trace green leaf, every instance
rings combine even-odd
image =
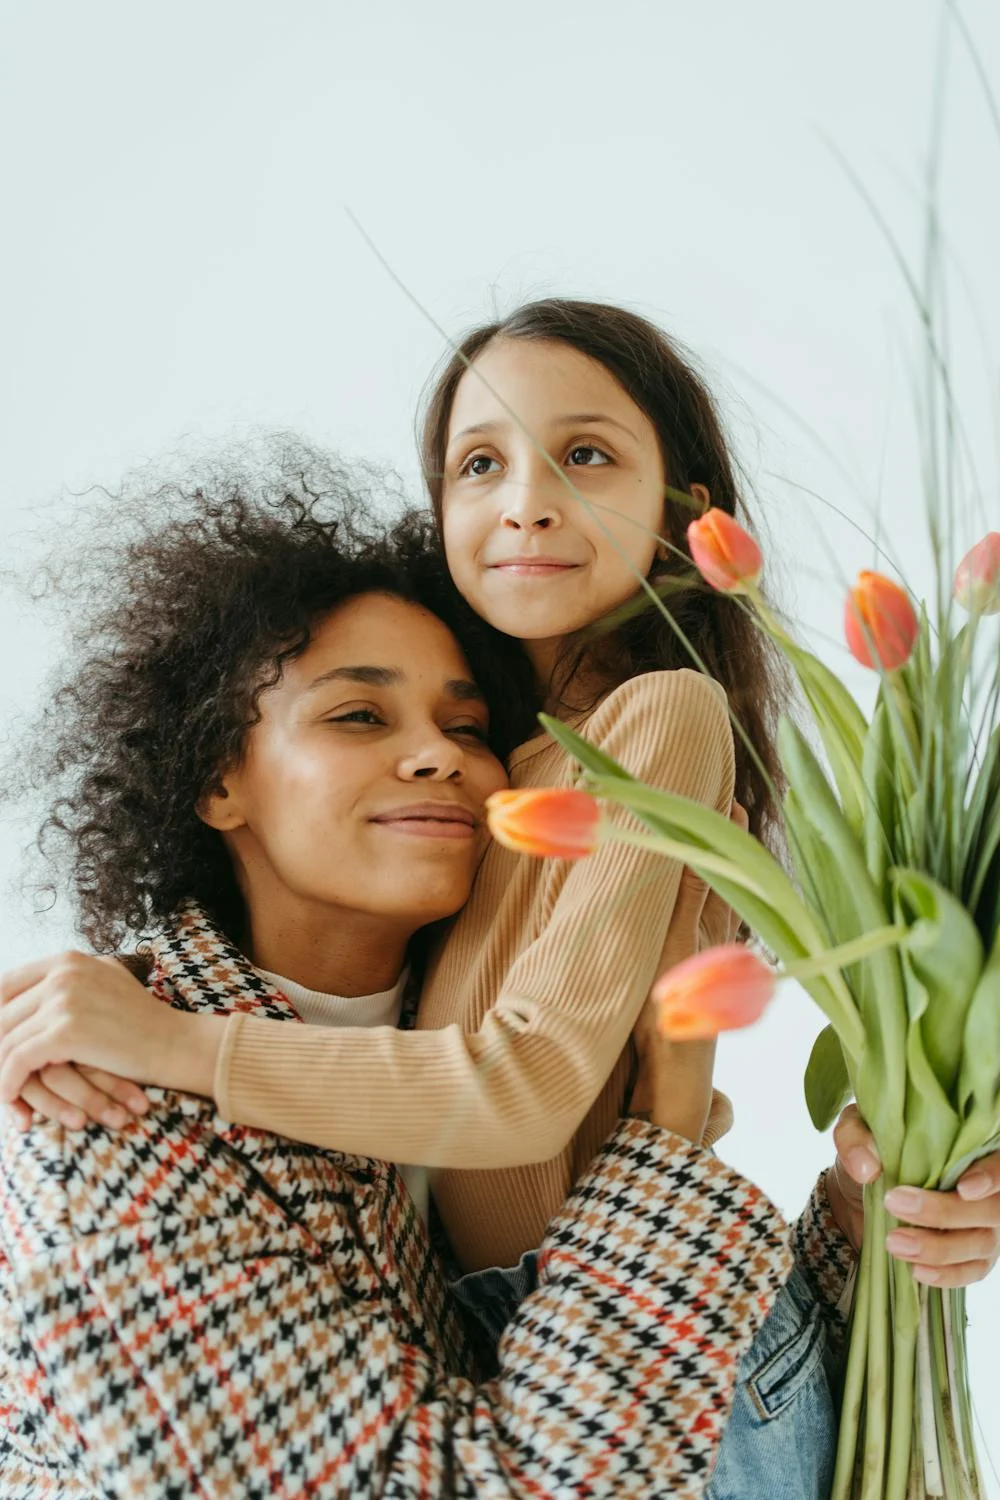
[[[826,776],[801,732],[786,718],[779,727],[779,749],[796,805],[802,808],[790,844],[797,866],[815,885],[818,900],[821,895],[826,924],[837,945],[888,924],[886,905],[868,870],[860,840],[846,820]],[[902,1143],[906,1083],[905,1050],[907,1019],[899,954],[884,948],[851,967],[846,977],[858,1004],[866,1044],[853,1080],[859,1104],[888,1170],[897,1162]]]
[[[957,1099],[963,1122],[953,1153],[956,1160],[977,1149],[1000,1130],[1000,931],[998,931],[966,1014],[963,1039],[962,1059],[957,1092]]]
[[[923,872],[907,869],[893,869],[889,876],[897,918],[908,926],[909,934],[905,944],[905,961],[927,996],[921,1007],[920,1027],[924,1054],[945,1095],[953,1097],[963,1053],[963,1035],[969,1006],[983,970],[984,952],[975,923],[960,901]],[[911,1008],[910,1020],[916,1019]]]
[[[562,748],[590,773],[589,784],[596,795],[629,809],[656,834],[682,841],[687,847],[687,864],[744,919],[786,964],[824,951],[826,945],[822,929],[781,865],[757,840],[726,817],[699,803],[638,782],[610,757],[562,723],[543,715],[540,721]],[[803,980],[803,986],[836,1027],[850,1056],[858,1056],[863,1042],[856,1008],[840,973]],[[761,897],[699,864],[698,851],[709,851],[739,866],[765,896]]]
[[[855,833],[863,826],[866,794],[863,776],[863,754],[868,725],[860,708],[839,679],[813,654],[787,640],[782,640],[782,649],[792,662],[813,715],[834,776],[845,818]]]
[[[828,1024],[818,1035],[811,1051],[804,1078],[805,1097],[811,1120],[817,1130],[823,1132],[829,1129],[854,1093],[843,1051],[834,1026]]]
[[[893,744],[887,710],[880,696],[865,743],[863,769],[866,791],[864,826],[864,842],[865,860],[873,881],[884,900],[890,899],[885,882],[892,855],[893,838],[896,824],[896,813]]]

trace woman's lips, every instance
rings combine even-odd
[[[370,821],[382,827],[407,836],[437,839],[468,840],[477,837],[478,821],[470,810],[450,804],[423,803],[389,809],[374,816]]]

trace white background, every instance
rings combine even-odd
[[[20,573],[73,495],[183,441],[278,425],[415,475],[411,421],[421,386],[444,341],[389,279],[344,213],[350,206],[423,307],[451,333],[525,297],[559,292],[624,301],[657,319],[698,353],[711,377],[755,485],[782,600],[859,693],[867,690],[838,645],[841,578],[874,561],[870,544],[788,481],[814,489],[868,527],[875,507],[911,581],[926,587],[930,572],[911,405],[921,360],[903,278],[836,152],[866,184],[905,253],[919,269],[921,208],[940,41],[939,8],[928,0],[846,0],[832,8],[775,0],[694,5],[676,0],[534,0],[487,6],[468,0],[266,3],[262,0],[177,0],[168,8],[90,0],[86,3],[0,3],[0,135],[3,231],[0,235],[0,571]],[[951,32],[940,202],[954,272],[950,356],[983,487],[980,502],[966,502],[964,544],[1000,521],[996,448],[1000,144],[966,50]],[[739,1120],[723,1151],[795,1212],[831,1148],[813,1133],[801,1102],[800,1075],[817,1022],[806,997],[790,990],[755,1031],[724,1042],[719,1071]],[[11,729],[39,692],[55,643],[9,579],[0,596],[0,714]],[[0,965],[67,941],[66,916],[33,917],[14,886],[25,830],[9,818],[0,828]],[[970,1296],[975,1384],[981,1416],[1000,1409],[1000,1273]],[[987,70],[1000,87],[1000,8],[991,0],[968,0],[964,12]]]

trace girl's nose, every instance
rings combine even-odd
[[[557,496],[553,495],[553,486],[559,485],[559,480],[545,464],[542,472],[533,471],[528,478],[507,483],[501,515],[501,525],[509,529],[532,532],[558,528],[561,523],[561,514]]]

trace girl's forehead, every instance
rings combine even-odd
[[[525,421],[544,413],[586,416],[641,410],[604,364],[561,340],[494,339],[473,361],[458,383],[450,414],[449,435],[455,438],[467,424],[484,420],[512,422],[515,416]]]

